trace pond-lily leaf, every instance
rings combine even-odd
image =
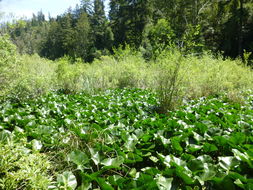
[[[79,169],[81,170],[85,167],[83,166],[89,162],[89,159],[87,155],[83,152],[79,150],[74,150],[76,151],[72,151],[67,157],[67,160],[76,164],[77,165],[77,169]]]
[[[172,184],[173,178],[166,178],[160,174],[157,174],[155,180],[156,178],[157,187],[158,185],[159,190],[171,190],[172,186]]]
[[[73,174],[72,172],[66,171],[64,173],[57,176],[57,181],[59,189],[61,189],[74,190],[77,186],[77,182],[76,178]]]
[[[90,148],[89,149],[91,156],[91,158],[96,165],[98,165],[99,164],[101,160],[100,161],[100,156],[99,151],[95,151],[94,149]]]
[[[220,166],[227,171],[234,168],[234,167],[239,165],[240,163],[236,158],[231,156],[226,156],[228,157],[218,157],[219,163]]]
[[[124,160],[125,159],[121,156],[119,156],[115,158],[109,158],[102,160],[101,164],[105,166],[116,167],[116,168],[123,164]]]

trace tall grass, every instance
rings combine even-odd
[[[57,90],[61,89],[67,93],[73,93],[83,91],[90,93],[95,93],[99,90],[105,90],[109,88],[126,88],[124,87],[150,89],[158,92],[162,102],[168,107],[173,107],[181,102],[182,98],[194,98],[211,95],[225,93],[231,94],[234,97],[238,96],[240,92],[253,87],[253,73],[250,68],[244,65],[241,60],[224,59],[221,57],[214,57],[208,53],[201,56],[192,56],[194,55],[183,56],[178,50],[172,50],[162,53],[156,60],[147,62],[142,56],[140,52],[132,50],[129,47],[124,50],[120,49],[116,51],[114,56],[104,56],[96,60],[92,64],[82,63],[80,60],[75,63],[71,63],[67,57],[62,58],[53,62],[43,59],[36,55],[30,56],[20,56],[15,54],[15,47],[5,39],[0,40],[2,44],[5,44],[1,50],[0,69],[1,69],[0,78],[1,82],[0,95],[15,95],[18,97],[35,97],[53,90]]]

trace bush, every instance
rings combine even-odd
[[[184,59],[184,65],[182,68],[182,74],[185,76],[183,85],[186,90],[186,95],[191,98],[219,94],[227,92],[236,92],[238,93],[247,89],[251,89],[253,87],[252,83],[253,79],[253,74],[250,68],[243,65],[241,60],[232,60],[228,59],[224,60],[221,57],[215,58],[208,54],[206,54],[199,58],[195,56],[190,56]]]
[[[127,47],[125,51],[121,49],[117,51],[115,56],[106,56],[94,61],[91,65],[86,65],[85,70],[82,74],[84,79],[84,83],[83,90],[95,92],[97,89],[104,90],[108,88],[123,88],[127,87],[134,88],[145,88],[157,91],[161,101],[164,105],[164,107],[176,108],[183,100],[183,98],[190,99],[201,97],[226,93],[231,94],[235,97],[240,95],[240,92],[253,87],[253,74],[250,68],[245,66],[241,60],[236,60],[224,59],[221,57],[213,57],[210,53],[205,53],[201,56],[187,55],[188,56],[183,55],[177,50],[164,51],[158,56],[156,60],[147,62],[141,55],[140,53],[130,49]]]
[[[13,95],[18,98],[29,97],[35,97],[53,90],[60,89],[69,93],[84,91],[88,93],[94,93],[99,90],[105,90],[109,88],[142,88],[151,89],[158,92],[161,101],[165,105],[162,107],[172,108],[178,106],[184,97],[190,99],[194,98],[224,93],[232,94],[231,97],[238,97],[241,91],[253,88],[253,78],[252,71],[239,60],[224,59],[221,57],[214,58],[211,54],[207,53],[200,56],[189,55],[185,56],[176,49],[165,50],[157,56],[155,60],[147,61],[143,58],[141,53],[132,49],[126,45],[125,50],[121,47],[115,51],[115,56],[103,56],[99,59],[95,59],[92,64],[86,64],[79,61],[73,63],[66,57],[53,62],[43,59],[36,55],[30,56],[20,56],[15,53],[15,46],[8,41],[7,37],[1,37],[1,41],[2,47],[1,52],[0,67],[4,71],[0,73],[0,95]]]
[[[17,79],[18,72],[17,68],[18,60],[16,51],[16,47],[11,43],[8,36],[6,36],[0,35],[0,81],[0,96],[3,96],[7,94],[12,91],[15,81],[16,77]]]
[[[86,69],[84,73],[85,80],[84,81],[84,90],[94,92],[99,89],[100,90],[104,90],[110,88],[124,88],[128,87],[133,88],[147,88],[152,86],[154,72],[149,68],[150,64],[145,61],[142,57],[140,53],[133,50],[127,48],[126,50],[118,50],[115,56],[104,56],[99,59],[95,60],[91,65],[87,65]]]
[[[16,48],[10,41],[7,36],[0,36],[0,71],[0,96],[11,96],[11,98],[19,99],[35,97],[48,92],[51,90],[56,88],[56,69],[55,65],[50,61],[41,58],[37,55],[28,56],[28,55],[21,56],[16,53]]]
[[[17,143],[10,141],[4,143],[0,141],[0,189],[4,189],[8,190],[15,189],[25,189],[29,190],[34,189],[47,189],[50,184],[52,180],[49,176],[48,172],[51,166],[49,161],[46,156],[42,154],[37,152],[33,152],[25,147],[26,145],[25,141]]]
[[[83,90],[84,81],[83,80],[83,74],[85,70],[85,65],[82,63],[80,61],[72,64],[70,60],[67,56],[56,61],[57,69],[56,68],[57,82],[57,88],[67,93],[74,92],[79,92]]]
[[[179,105],[181,104],[183,98],[182,93],[182,86],[181,82],[184,76],[180,76],[180,71],[182,63],[182,56],[179,52],[175,52],[172,57],[176,59],[175,60],[165,59],[160,55],[160,60],[158,59],[157,65],[159,65],[159,73],[158,71],[159,76],[157,76],[157,88],[155,89],[157,92],[160,103],[160,106],[157,111],[161,113],[165,113],[169,110],[171,110],[175,108]],[[168,53],[171,54],[172,52]],[[164,56],[167,57],[167,55]]]
[[[45,59],[41,58],[37,55],[27,56],[29,55],[25,55],[21,57],[20,56],[20,61],[17,67],[19,70],[19,75],[18,79],[16,79],[15,89],[11,92],[12,97],[15,97],[19,99],[22,98],[33,98],[49,92],[49,91],[57,89],[57,84],[56,86],[57,81],[56,74],[56,66],[57,65],[52,62]]]

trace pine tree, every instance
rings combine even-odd
[[[142,34],[146,24],[150,21],[151,13],[152,15],[151,8],[151,0],[144,1],[142,0],[111,0],[110,5],[111,10],[110,11],[109,15],[112,27],[115,37],[115,45],[117,46],[121,44],[127,43],[130,44],[135,47],[139,47],[142,41]]]
[[[91,37],[90,32],[91,34],[91,29],[88,16],[87,13],[83,12],[78,19],[75,28],[76,33],[75,38],[75,52],[76,56],[81,58],[86,61],[88,61],[89,53],[92,43]]]
[[[105,45],[104,36],[105,38],[106,22],[106,18],[104,8],[104,4],[102,0],[94,0],[94,12],[92,16],[92,28],[94,36],[94,42],[95,48],[100,50],[103,49],[104,49]]]

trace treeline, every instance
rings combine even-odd
[[[155,58],[162,51],[176,46],[187,53],[200,53],[206,50],[210,50],[215,53],[221,53],[225,56],[234,58],[239,56],[243,57],[244,52],[253,52],[253,0],[146,0],[110,0],[109,4],[110,8],[108,16],[106,16],[103,0],[81,0],[80,5],[74,9],[70,9],[55,18],[51,18],[47,21],[44,14],[41,11],[30,20],[19,20],[14,23],[8,23],[2,24],[1,31],[10,35],[12,40],[17,46],[20,53],[36,54],[53,60],[66,55],[74,59],[81,58],[85,61],[89,62],[98,57],[109,54],[113,52],[113,48],[128,44],[133,47],[141,51],[143,55],[146,59]]]

